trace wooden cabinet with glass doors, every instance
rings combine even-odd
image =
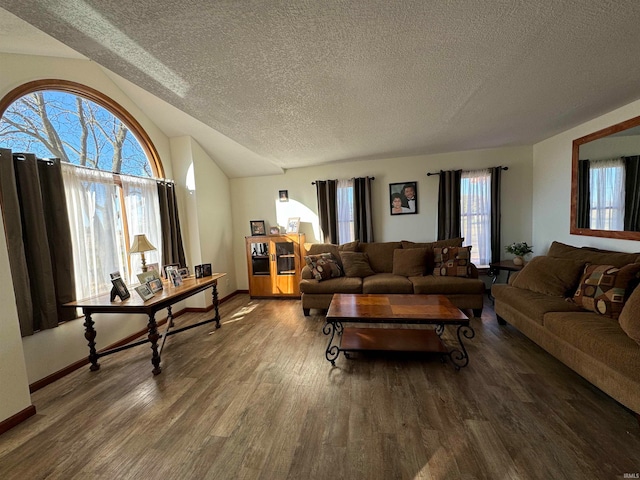
[[[249,292],[251,297],[300,297],[299,285],[301,278],[301,271],[304,265],[305,250],[304,246],[305,234],[287,234],[285,235],[254,236],[246,237],[246,250],[249,285]]]

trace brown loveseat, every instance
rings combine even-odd
[[[546,256],[535,257],[516,275],[512,275],[508,285],[496,284],[492,287],[497,319],[500,324],[510,323],[548,352],[606,393],[636,413],[640,414],[640,288],[635,288],[640,270],[640,255],[608,251],[585,247],[580,248],[553,242]]]
[[[300,286],[302,306],[305,317],[311,309],[327,310],[334,293],[394,294],[445,294],[459,309],[472,309],[475,316],[481,316],[485,287],[484,282],[478,279],[478,269],[470,262],[465,262],[465,267],[455,267],[442,273],[448,276],[434,275],[435,258],[436,253],[443,254],[438,249],[446,251],[446,247],[461,247],[463,238],[424,243],[403,242],[378,242],[366,243],[354,242],[338,246],[331,244],[311,244],[306,251],[311,258],[330,253],[340,267],[339,271],[346,274],[335,278],[317,280],[312,273],[312,269],[307,265],[303,268]]]

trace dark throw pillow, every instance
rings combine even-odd
[[[433,272],[433,276],[446,276],[469,277],[471,273],[470,258],[471,250],[472,246],[462,247],[450,247],[438,247],[434,248],[434,260],[435,264]]]
[[[618,319],[630,293],[637,284],[640,267],[640,263],[633,263],[617,268],[612,265],[589,265],[585,268],[578,288],[574,296],[574,301],[583,308],[613,319]]]
[[[330,253],[324,253],[322,254],[305,256],[305,261],[311,270],[314,278],[319,281],[335,278],[343,276],[342,270],[336,258]]]

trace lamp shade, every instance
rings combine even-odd
[[[130,253],[140,253],[157,249],[150,243],[145,234],[134,235],[134,239],[130,249]]]

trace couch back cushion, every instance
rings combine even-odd
[[[564,258],[556,258],[548,256],[538,256],[531,259],[519,273],[512,283],[513,287],[524,289],[543,294],[559,297],[563,297],[572,296],[577,286],[584,267],[584,262],[579,260]]]
[[[463,236],[455,238],[423,243],[419,243],[403,240],[401,243],[403,249],[422,248],[426,248],[427,250],[425,261],[425,274],[432,274],[435,266],[433,248],[454,247],[461,247],[464,240]]]
[[[609,265],[587,265],[581,278],[579,286],[574,296],[574,301],[582,308],[617,320],[629,295],[637,285],[640,272],[640,263],[632,263],[620,268]]]
[[[341,252],[344,272],[347,277],[359,277],[363,278],[368,276],[375,275],[376,272],[371,268],[368,254],[364,252]]]
[[[619,316],[618,320],[621,327],[627,335],[640,345],[640,287],[636,287],[627,300]]]
[[[360,243],[359,248],[360,252],[367,253],[371,267],[375,273],[392,273],[393,267],[394,250],[401,248],[401,242],[373,242],[369,243]]]
[[[628,253],[611,251],[588,247],[577,247],[554,241],[550,247],[547,256],[577,260],[587,263],[601,265],[612,265],[619,268],[625,265],[638,261],[640,256],[636,253]]]
[[[394,250],[393,263],[393,274],[407,277],[424,275],[426,266],[427,248],[412,248],[410,249],[398,249]]]

